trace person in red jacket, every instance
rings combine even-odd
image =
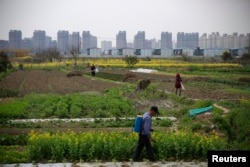
[[[179,96],[181,96],[181,92],[182,86],[181,84],[182,80],[179,73],[177,73],[176,76],[175,83],[176,93],[177,95],[179,91]]]

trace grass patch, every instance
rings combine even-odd
[[[250,95],[250,91],[247,89],[243,89],[231,88],[228,88],[224,89],[225,92],[237,94],[248,95]]]
[[[9,102],[5,103],[2,103],[0,106],[0,117],[3,118],[17,118],[21,119],[23,118],[27,118],[28,110],[27,112],[26,108],[28,105],[28,103],[23,101],[16,100],[14,101]]]
[[[9,163],[26,163],[30,162],[28,154],[28,150],[27,146],[11,145],[13,146],[0,146],[0,163],[4,164]]]

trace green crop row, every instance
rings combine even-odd
[[[29,159],[28,149],[27,146],[11,145],[13,146],[2,146],[1,144],[0,149],[0,164],[15,163],[26,163],[30,162]]]
[[[120,95],[112,95],[110,92],[103,95],[95,94],[71,94],[60,96],[62,95],[50,94],[36,94],[28,95],[21,99],[19,99],[5,103],[0,104],[0,117],[3,118],[47,118],[51,117],[66,118],[70,118],[91,117],[95,118],[104,117],[122,117],[134,115],[133,112],[133,107],[130,100]]]

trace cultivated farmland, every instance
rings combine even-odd
[[[154,144],[158,158],[162,160],[191,160],[196,159],[205,160],[208,149],[220,149],[224,150],[235,149],[249,149],[249,118],[250,96],[250,69],[235,63],[231,64],[203,65],[199,63],[183,63],[178,67],[177,61],[169,61],[173,64],[164,66],[163,59],[160,65],[153,67],[151,61],[142,63],[132,69],[143,68],[152,68],[158,71],[154,73],[130,72],[131,68],[126,68],[124,64],[119,67],[111,62],[116,60],[109,60],[109,65],[105,65],[105,61],[99,62],[100,70],[93,78],[88,67],[89,61],[98,64],[98,60],[83,60],[76,69],[68,64],[52,65],[24,65],[24,70],[16,69],[8,75],[1,79],[0,86],[1,90],[0,113],[1,118],[0,131],[1,142],[0,155],[0,163],[39,162],[58,162],[62,161],[71,162],[102,160],[115,161],[130,161],[136,142],[136,134],[132,133],[133,119],[137,114],[141,114],[148,110],[151,105],[158,105],[161,115],[152,122],[156,131],[154,134],[158,142]],[[182,96],[175,95],[174,82],[176,73],[180,73],[186,90],[182,92]],[[193,117],[188,116],[188,110],[201,107],[213,106],[213,111]],[[150,79],[151,83],[145,90],[136,91],[138,82],[144,79]],[[83,74],[79,76],[66,77],[68,73],[75,70]],[[125,75],[133,77],[123,82]],[[155,63],[160,60],[151,60]],[[11,158],[13,154],[17,158]],[[16,93],[5,93],[13,91]]]

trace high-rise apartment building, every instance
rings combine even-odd
[[[51,48],[56,48],[58,51],[57,46],[57,40],[52,40],[51,43]]]
[[[152,49],[152,40],[149,40],[145,39],[144,46],[145,49]]]
[[[116,49],[128,48],[127,47],[127,42],[126,35],[126,31],[119,31],[117,35],[116,36]]]
[[[52,38],[50,36],[46,36],[45,42],[45,46],[46,50],[50,48],[52,48]]]
[[[244,34],[240,34],[239,37],[239,48],[243,48],[246,47],[247,46],[247,36],[244,36]],[[246,45],[246,46],[245,46],[245,45]]]
[[[157,41],[154,37],[154,39],[151,39],[152,48],[155,49],[157,48]]]
[[[69,32],[64,30],[60,31],[58,31],[57,34],[57,47],[58,51],[62,54],[68,54],[70,52],[69,48],[70,50],[69,45]]]
[[[30,52],[33,48],[33,39],[31,38],[25,38],[22,40],[21,47],[23,49],[30,50]]]
[[[10,30],[9,33],[9,48],[14,48],[19,49],[21,48],[22,36],[22,32],[19,30]]]
[[[248,47],[249,50],[250,46],[250,33],[247,33],[246,38],[246,45],[244,46]]]
[[[207,47],[210,48],[221,48],[222,42],[222,40],[221,40],[219,32],[213,32],[213,33],[208,35],[207,43]]]
[[[199,45],[199,33],[195,32],[197,33],[190,33],[178,32],[177,37],[177,48],[187,48],[194,49],[198,47]]]
[[[201,37],[200,35],[199,42],[199,47],[203,49],[207,48],[207,35],[205,32]]]
[[[97,37],[94,36],[90,34],[90,31],[83,31],[82,36],[82,52],[83,54],[87,54],[88,53],[88,49],[93,48],[97,48]]]
[[[127,48],[133,48],[134,46],[133,42],[127,42]]]
[[[134,37],[134,49],[144,49],[145,47],[145,31],[139,31]]]
[[[42,30],[35,30],[33,33],[33,50],[36,54],[40,54],[42,52],[46,50],[45,44],[46,42],[46,32]]]
[[[190,35],[191,45],[190,43],[190,48],[194,49],[198,47],[199,47],[199,33],[197,32],[193,32],[195,33],[191,33]]]
[[[227,34],[223,34],[221,37],[223,48],[223,49],[226,48],[230,48],[229,39],[229,35]]]
[[[108,50],[112,49],[112,41],[108,41],[104,40],[106,41],[101,41],[101,49],[102,53],[107,54],[108,54]]]
[[[233,47],[235,48],[239,48],[239,38],[238,33],[234,32],[236,33],[233,33]]]
[[[3,49],[9,48],[9,41],[5,40],[0,40],[0,50]]]
[[[184,32],[178,32],[177,35],[177,48],[183,48],[184,46],[184,37],[185,39],[184,35],[185,37]]]
[[[173,48],[172,39],[172,33],[168,32],[162,32],[161,35],[161,48],[167,48],[172,49]]]
[[[238,48],[242,48],[242,49],[248,46],[249,48],[249,36],[242,34],[238,35],[238,33],[233,33],[232,35],[224,34],[222,36],[218,33],[220,32],[214,32],[208,35],[206,34],[204,34],[199,38],[199,44],[200,48],[211,49],[223,49]]]
[[[81,42],[80,33],[78,32],[73,32],[71,36],[71,40],[69,48],[70,47],[72,49],[80,51],[81,49],[81,44],[80,40]]]

